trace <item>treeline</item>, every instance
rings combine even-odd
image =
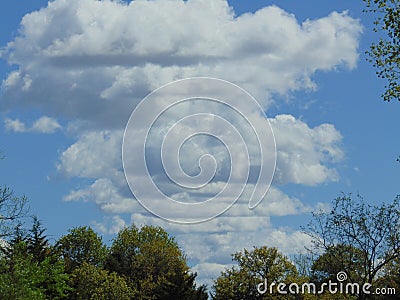
[[[233,267],[223,270],[211,287],[195,285],[196,274],[190,270],[185,256],[175,239],[160,227],[146,226],[139,228],[134,225],[121,229],[108,248],[103,242],[101,237],[88,226],[74,228],[51,244],[45,229],[38,218],[34,217],[26,230],[19,221],[27,213],[25,209],[26,199],[14,196],[13,192],[6,188],[0,188],[0,299],[195,299],[389,299],[400,299],[400,213],[399,196],[390,203],[373,206],[366,204],[361,197],[341,196],[333,201],[331,211],[320,211],[313,214],[312,221],[302,229],[313,239],[313,246],[306,253],[287,257],[276,248],[267,246],[245,249],[232,255]]]
[[[0,299],[135,299],[207,299],[207,294],[204,286],[196,287],[195,280],[196,274],[191,273],[188,266],[184,255],[175,240],[171,237],[160,227],[144,226],[140,229],[134,226],[122,229],[115,238],[110,248],[104,244],[101,238],[89,227],[79,227],[71,229],[68,233],[51,245],[39,220],[34,217],[32,227],[26,233],[18,226],[11,239],[2,245],[2,253],[0,259]]]

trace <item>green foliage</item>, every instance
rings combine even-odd
[[[126,283],[125,279],[114,272],[110,273],[107,271],[86,262],[84,262],[81,266],[73,271],[71,278],[71,284],[74,289],[69,295],[69,299],[85,300],[89,299],[96,300],[112,300],[116,299],[123,300],[130,300],[133,296],[133,292]]]
[[[69,274],[75,269],[80,267],[85,262],[93,265],[97,267],[102,267],[106,258],[108,252],[107,247],[103,244],[101,236],[99,236],[89,227],[83,226],[85,227],[78,227],[70,230],[68,234],[60,238],[56,245],[57,250],[60,254],[64,261],[66,270]]]
[[[349,281],[353,283],[362,283],[365,277],[364,262],[365,257],[363,251],[350,245],[338,244],[339,245],[329,246],[324,253],[317,258],[314,262],[311,269],[311,280],[320,284],[329,280],[336,281],[336,275],[340,272],[346,272]]]
[[[257,285],[266,279],[269,284],[273,282],[280,282],[284,283],[299,282],[298,274],[294,265],[289,261],[287,257],[282,254],[275,248],[262,247],[258,248],[255,247],[251,252],[246,249],[242,252],[233,253],[233,261],[237,262],[237,267],[233,267],[222,272],[219,278],[214,281],[213,292],[212,298],[217,300],[240,299],[296,299],[290,295],[278,295],[276,289],[272,295],[268,293],[261,295],[257,290]]]
[[[196,274],[190,273],[184,256],[174,239],[159,227],[146,226],[139,230],[135,226],[122,230],[113,243],[112,252],[108,256],[108,249],[102,242],[101,238],[89,227],[80,227],[70,230],[68,234],[60,238],[55,247],[50,245],[41,222],[35,216],[31,229],[25,231],[20,224],[15,227],[12,237],[6,242],[2,243],[0,258],[0,299],[166,299],[178,299],[203,300],[207,299],[205,285],[197,288],[195,282]],[[104,269],[106,258],[108,270]]]
[[[144,226],[140,229],[133,225],[131,227],[122,229],[114,240],[107,260],[106,267],[110,271],[115,272],[126,277],[130,286],[135,293],[135,299],[206,299],[205,287],[196,288],[194,282],[195,275],[189,273],[189,268],[186,263],[186,259],[175,240],[171,237],[160,227]]]
[[[70,288],[67,283],[69,277],[64,272],[64,267],[63,263],[54,259],[54,257],[46,257],[43,261],[39,262],[34,258],[32,254],[28,253],[28,246],[26,242],[22,241],[13,244],[8,244],[7,256],[2,256],[0,260],[0,299],[52,299],[63,299]]]
[[[365,11],[373,13],[376,17],[374,23],[375,27],[374,30],[382,34],[377,43],[372,43],[369,50],[365,52],[369,55],[369,60],[377,70],[376,72],[377,76],[387,80],[387,84],[385,86],[385,91],[382,96],[385,101],[389,101],[395,99],[400,100],[400,84],[399,80],[400,72],[400,5],[398,0],[364,0],[367,7]]]
[[[28,253],[32,254],[34,259],[40,262],[44,261],[51,253],[51,251],[47,236],[45,234],[46,229],[42,225],[40,220],[35,216],[33,219],[33,224],[31,229],[29,230],[27,238],[27,249]]]

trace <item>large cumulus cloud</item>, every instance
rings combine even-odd
[[[332,12],[329,16],[299,24],[294,16],[275,6],[266,7],[253,14],[236,15],[224,0],[166,1],[132,1],[129,5],[114,1],[99,1],[59,0],[50,3],[45,9],[25,15],[21,23],[20,34],[3,49],[1,56],[19,67],[2,83],[2,108],[8,108],[17,105],[37,106],[52,113],[92,121],[98,125],[121,126],[126,122],[129,113],[139,99],[151,90],[175,79],[193,76],[210,76],[229,80],[245,88],[267,107],[271,100],[270,94],[274,92],[283,93],[292,90],[315,88],[311,76],[316,70],[328,70],[341,66],[353,68],[357,60],[357,39],[361,29],[360,24],[345,13]]]

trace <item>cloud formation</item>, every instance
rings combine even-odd
[[[33,123],[31,127],[29,127],[23,122],[18,119],[13,119],[7,118],[4,120],[5,130],[20,133],[29,132],[40,133],[44,133],[49,134],[61,129],[62,127],[57,121],[56,119],[49,117],[43,116],[38,119]]]
[[[299,23],[295,16],[276,6],[267,6],[255,12],[237,16],[226,0],[150,1],[133,1],[128,4],[119,1],[69,0],[55,0],[42,9],[26,15],[22,20],[19,34],[2,49],[0,56],[17,67],[1,84],[0,109],[4,111],[21,108],[34,108],[46,115],[29,126],[19,119],[5,119],[5,129],[16,132],[53,132],[61,128],[56,119],[60,117],[68,121],[68,131],[76,141],[61,153],[57,167],[58,171],[68,177],[87,178],[93,180],[89,186],[77,188],[64,197],[68,201],[93,201],[105,212],[112,216],[104,222],[110,226],[94,221],[97,228],[105,233],[112,233],[125,224],[118,214],[129,213],[136,224],[161,224],[175,234],[199,272],[207,269],[209,274],[215,274],[218,267],[229,263],[229,254],[245,247],[266,244],[292,252],[295,246],[309,244],[309,239],[296,230],[275,227],[270,222],[270,216],[298,215],[312,210],[298,199],[287,195],[280,189],[283,184],[292,183],[312,186],[339,179],[333,164],[343,158],[340,133],[331,123],[312,127],[290,115],[277,115],[269,119],[276,136],[278,161],[275,184],[261,205],[254,210],[249,211],[245,202],[240,202],[220,218],[191,227],[181,227],[163,222],[153,217],[134,201],[126,183],[121,163],[121,146],[124,127],[133,109],[146,94],[168,82],[186,77],[205,76],[220,78],[230,81],[249,91],[261,104],[266,112],[277,101],[275,96],[317,88],[312,76],[319,70],[328,71],[343,68],[351,69],[356,66],[361,25],[345,12],[333,12],[325,17]],[[220,144],[212,145],[206,150],[213,153],[220,165],[221,179],[209,187],[209,193],[224,182],[224,154]],[[210,143],[199,141],[187,149],[188,153],[200,155]],[[169,189],[170,183],[164,180],[165,189],[178,199],[192,198],[193,194],[178,193]],[[185,156],[182,163],[190,170],[191,156]],[[185,114],[185,107],[175,112],[175,116]],[[258,122],[266,122],[265,118],[259,117]],[[186,125],[195,129],[196,123]],[[144,174],[136,174],[138,181]]]
[[[274,118],[270,118],[270,122],[276,137],[278,162],[277,168],[274,179],[279,184],[293,183],[314,186],[329,181],[337,181],[339,176],[335,170],[327,165],[332,162],[338,162],[345,156],[341,148],[342,135],[335,128],[332,124],[322,124],[314,128],[310,128],[305,122],[296,119],[290,115],[278,115]]]
[[[2,84],[3,97],[1,107],[6,108],[22,105],[39,107],[48,113],[95,122],[96,126],[123,126],[126,122],[130,111],[143,96],[162,85],[176,79],[195,76],[210,76],[231,81],[245,88],[267,107],[272,103],[271,93],[286,93],[290,91],[316,88],[311,76],[318,70],[331,70],[341,66],[353,69],[358,58],[357,49],[361,25],[345,13],[332,12],[329,16],[299,24],[294,16],[275,6],[268,6],[254,13],[235,16],[233,9],[224,0],[166,1],[133,1],[128,4],[117,1],[104,1],[58,0],[49,3],[48,7],[25,16],[21,23],[20,34],[3,49],[2,57],[18,67]]]

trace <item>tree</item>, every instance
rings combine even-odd
[[[289,282],[298,282],[298,274],[294,265],[290,262],[286,256],[278,252],[277,248],[270,248],[266,247],[256,248],[248,252],[245,248],[243,252],[238,252],[232,255],[232,260],[238,263],[237,267],[233,267],[222,272],[219,278],[214,281],[212,298],[217,300],[240,299],[248,300],[253,299],[295,299],[295,295],[280,295],[275,288],[272,293],[269,292],[269,287],[267,287],[267,293],[263,294],[257,290],[258,284],[266,282],[267,284],[276,283],[284,283],[289,285]]]
[[[56,244],[56,248],[64,261],[66,270],[69,274],[75,269],[79,267],[85,262],[93,265],[97,267],[102,267],[106,258],[108,250],[106,246],[102,243],[102,238],[95,233],[90,227],[82,226],[84,227],[78,227],[68,231],[70,233],[60,238]]]
[[[26,196],[18,197],[14,195],[14,191],[7,187],[0,187],[0,238],[5,238],[9,236],[18,222],[18,220],[25,216],[28,210],[27,207],[27,200]]]
[[[45,234],[46,229],[42,225],[41,221],[35,216],[33,218],[33,223],[32,227],[29,231],[26,239],[27,241],[27,247],[28,253],[32,254],[33,258],[38,261],[41,262],[45,260],[45,258],[50,256],[52,251],[46,235]]]
[[[64,266],[62,262],[55,260],[50,257],[46,257],[43,261],[39,262],[29,253],[26,241],[20,241],[14,244],[9,244],[7,255],[0,258],[0,299],[12,300],[37,299],[63,299],[66,295],[70,288],[67,283],[68,279],[68,275],[64,273]]]
[[[184,300],[189,299],[207,299],[207,295],[205,291],[205,287],[196,288],[194,281],[196,275],[189,272],[189,268],[186,263],[186,259],[173,237],[170,237],[167,232],[160,227],[148,226],[144,226],[140,229],[133,225],[131,227],[122,229],[113,241],[107,261],[106,268],[110,271],[126,277],[129,285],[135,293],[135,299],[180,299]]]
[[[128,300],[133,298],[133,293],[127,284],[124,278],[118,275],[114,272],[110,273],[105,270],[88,263],[84,262],[81,266],[73,271],[71,278],[71,284],[74,288],[67,299],[88,300],[112,300],[116,299],[121,300]]]
[[[15,244],[9,245],[5,256],[2,256],[0,262],[0,299],[46,299],[43,291],[39,286],[40,281],[36,275],[37,271],[37,265],[32,264],[27,254],[26,243],[24,242],[19,242]]]
[[[370,61],[376,69],[377,76],[387,80],[387,84],[385,86],[385,90],[382,96],[385,101],[396,99],[400,101],[400,83],[399,79],[400,73],[400,4],[398,0],[364,0],[366,7],[365,11],[368,12],[374,13],[376,17],[374,23],[375,27],[374,32],[384,32],[377,43],[372,43],[367,53]]]
[[[356,283],[361,283],[364,275],[363,261],[364,259],[363,252],[359,249],[351,245],[341,244],[336,244],[338,245],[329,246],[324,253],[319,256],[313,263],[311,270],[311,274],[310,279],[319,285],[324,282],[328,282],[328,280],[337,281],[337,274],[340,272],[345,272],[349,282]]]
[[[343,195],[334,200],[332,209],[329,213],[321,211],[313,214],[313,219],[304,230],[309,235],[313,238],[313,242],[316,249],[323,251],[337,257],[340,252],[337,252],[338,249],[347,251],[348,257],[356,257],[356,262],[351,261],[354,265],[340,266],[349,270],[357,265],[361,283],[367,283],[371,284],[377,277],[383,268],[400,257],[400,197],[395,198],[392,203],[372,206],[364,203],[363,199],[359,196],[354,200],[349,196]],[[365,299],[365,295],[360,294],[358,299]]]

